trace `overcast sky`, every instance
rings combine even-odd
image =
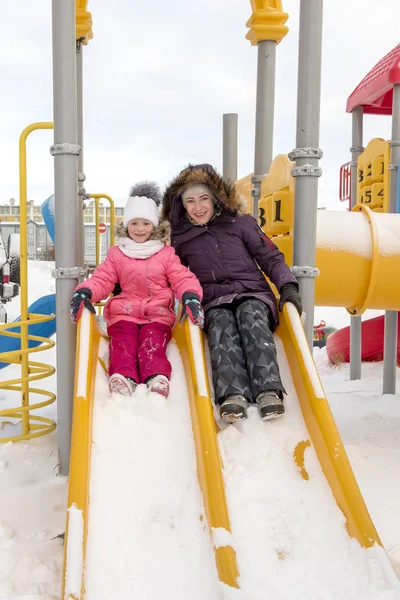
[[[164,185],[189,162],[209,162],[222,169],[222,113],[239,113],[239,178],[253,171],[257,50],[245,38],[247,30],[245,24],[251,13],[250,0],[90,0],[89,9],[92,13],[94,38],[84,50],[84,155],[87,191],[109,193],[119,204],[125,202],[131,183],[144,178],[154,179]],[[322,95],[320,147],[324,150],[323,175],[319,182],[320,205],[339,209],[338,192],[339,166],[350,158],[351,118],[345,111],[347,97],[375,63],[400,42],[400,0],[325,0],[322,67]],[[34,121],[52,121],[52,75],[51,0],[18,0],[3,3],[0,25],[0,79],[1,83],[0,138],[0,203],[18,196],[18,138],[25,126]],[[283,0],[283,8],[289,15],[289,32],[277,49],[274,154],[288,152],[295,147],[299,0]],[[28,146],[28,197],[40,203],[53,192],[53,160],[47,151],[52,142],[52,131],[32,133]],[[366,116],[363,142],[375,137],[390,138],[391,118]]]

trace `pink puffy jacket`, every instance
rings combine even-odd
[[[175,299],[174,293],[181,302],[183,293],[188,291],[196,293],[202,300],[202,289],[196,276],[183,266],[172,247],[166,245],[157,253],[146,259],[139,259],[127,257],[117,246],[110,247],[105,261],[96,268],[93,274],[88,280],[77,286],[77,288],[89,288],[92,292],[91,302],[97,302],[108,297],[118,281],[122,289],[122,293],[109,299],[104,309],[104,316],[109,326],[119,320],[126,320],[141,324],[155,321],[173,326],[176,318],[174,310]]]

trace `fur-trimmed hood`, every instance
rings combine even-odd
[[[182,194],[185,189],[191,185],[206,184],[210,189],[217,201],[218,207],[216,208],[224,209],[232,215],[236,215],[240,208],[240,200],[235,187],[235,183],[224,179],[211,165],[205,164],[199,165],[190,165],[179,173],[179,174],[167,187],[164,194],[162,206],[162,218],[172,223],[173,227],[177,226],[184,218],[186,221],[186,211],[182,202]]]
[[[170,225],[168,221],[161,221],[152,234],[149,239],[152,240],[158,240],[163,242],[166,244],[170,244]],[[116,227],[116,236],[121,237],[129,237],[127,228],[125,228],[121,220]]]

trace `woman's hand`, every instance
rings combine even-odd
[[[204,326],[204,313],[199,296],[193,292],[185,292],[182,297],[183,307],[180,322],[184,320],[187,315],[192,323],[198,326],[202,329]]]
[[[87,288],[79,288],[73,295],[70,302],[70,316],[72,323],[77,323],[81,317],[82,311],[84,306],[94,314],[96,313],[94,306],[91,304],[90,300],[92,296],[91,290]]]
[[[296,285],[292,283],[285,283],[280,290],[279,311],[282,312],[284,304],[287,302],[291,302],[296,308],[301,317],[302,311],[302,307],[301,298]]]

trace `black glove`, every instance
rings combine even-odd
[[[87,288],[81,288],[76,290],[71,299],[70,304],[70,317],[72,322],[76,324],[79,320],[84,306],[94,314],[96,313],[94,306],[91,304],[90,300],[92,296],[91,290]]]
[[[114,288],[112,292],[112,296],[114,297],[122,293],[122,289],[119,282],[117,282],[114,287]]]
[[[297,288],[297,285],[293,283],[285,283],[280,290],[279,311],[282,312],[284,304],[287,302],[293,303],[301,317],[302,309],[301,298]]]
[[[198,326],[202,329],[204,326],[204,313],[199,296],[193,292],[185,292],[182,297],[183,307],[180,322],[184,320],[187,315],[192,322],[192,323]]]

